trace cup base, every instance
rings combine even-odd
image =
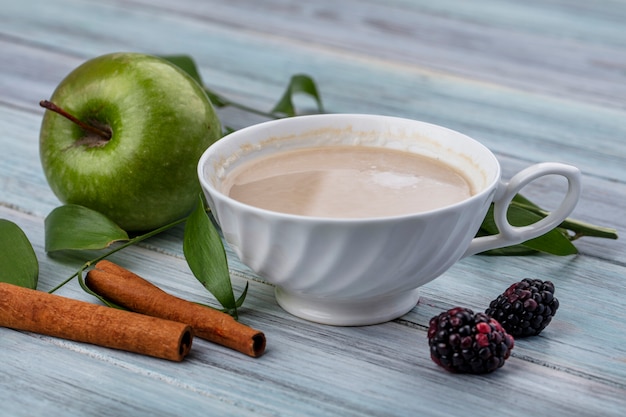
[[[338,326],[361,326],[377,324],[389,321],[404,315],[416,306],[419,297],[416,289],[399,294],[355,301],[312,298],[288,292],[276,286],[275,296],[279,306],[289,313],[306,320],[323,324]]]

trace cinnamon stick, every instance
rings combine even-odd
[[[167,293],[145,279],[122,267],[106,260],[97,263],[94,268],[88,272],[85,283],[94,292],[114,303],[135,312],[189,324],[193,329],[196,336],[230,348],[253,357],[258,357],[264,353],[266,342],[265,335],[261,332],[236,321],[232,316],[217,310],[191,302]]]
[[[178,322],[152,317],[34,290],[6,283],[0,283],[0,326],[42,334],[151,356],[180,362],[190,352],[194,332],[190,326]]]

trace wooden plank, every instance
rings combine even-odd
[[[252,2],[222,2],[197,4],[193,2],[177,2],[175,11],[169,10],[166,3],[145,2],[141,6],[129,1],[125,6],[126,15],[116,16],[114,7],[103,5],[73,6],[74,13],[62,13],[68,9],[58,4],[36,3],[31,9],[15,5],[10,11],[32,24],[31,42],[45,42],[56,48],[70,49],[77,46],[72,33],[55,30],[60,39],[44,37],[50,20],[57,20],[84,31],[87,39],[98,35],[97,19],[115,20],[115,28],[99,44],[126,44],[130,41],[155,50],[161,49],[149,37],[150,29],[137,32],[137,26],[126,22],[133,20],[141,25],[168,26],[180,25],[183,18],[189,20],[193,26],[186,29],[197,34],[182,45],[174,38],[180,52],[193,49],[200,39],[207,53],[215,49],[212,35],[198,26],[198,21],[207,20],[224,27],[238,29],[232,39],[241,38],[241,30],[271,35],[269,40],[261,41],[269,46],[279,37],[311,43],[306,37],[312,27],[324,27],[324,31],[317,31],[315,42],[329,49],[338,48],[360,54],[424,67],[531,90],[543,87],[558,91],[557,95],[580,98],[592,102],[603,102],[622,107],[623,79],[618,48],[625,42],[619,17],[625,15],[624,4],[617,2],[595,2],[582,13],[579,6],[553,5],[540,9],[535,5],[520,5],[515,2],[497,2],[482,0],[471,7],[455,5],[454,10],[443,12],[450,2],[393,3],[360,5],[344,2],[347,13],[336,11],[333,3],[317,2],[304,6],[290,7],[288,2],[273,2],[260,8]],[[361,38],[370,33],[374,36],[366,41],[381,43],[365,47]],[[157,12],[168,8],[168,18],[162,18]],[[78,15],[85,7],[88,12],[83,16]],[[5,26],[10,30],[12,22],[8,21]],[[213,64],[224,65],[214,59]]]
[[[277,61],[263,51],[270,47],[279,54],[293,56],[295,62],[308,62],[304,70],[320,80],[323,95],[327,99],[329,112],[375,112],[417,118],[441,124],[466,132],[484,142],[497,152],[507,154],[507,146],[523,147],[518,154],[531,161],[539,161],[542,155],[549,154],[576,165],[587,171],[593,168],[593,160],[589,161],[589,156],[593,155],[602,160],[602,166],[615,174],[621,165],[618,156],[625,153],[622,141],[612,142],[612,138],[624,134],[623,124],[617,122],[622,112],[609,109],[598,110],[597,106],[506,90],[498,86],[475,83],[426,71],[418,67],[397,67],[384,63],[350,57],[341,57],[329,50],[323,52],[316,48],[304,49],[299,45],[286,45],[276,42],[251,42],[236,31],[202,31],[196,26],[189,27],[177,21],[148,20],[149,16],[138,15],[144,19],[145,33],[157,31],[160,24],[173,24],[182,39],[189,39],[188,46],[204,52],[194,54],[202,68],[208,85],[219,89],[220,85],[238,85],[240,89],[234,92],[235,97],[245,97],[253,105],[269,108],[279,96],[291,73],[278,68]],[[131,29],[131,19],[138,19],[137,15],[129,13],[126,22],[120,22],[119,39],[105,43],[106,47],[98,46],[102,53],[126,47],[122,39],[137,39]],[[152,46],[153,40],[146,36],[140,49],[158,53],[186,52],[187,48],[176,49],[177,40],[161,42],[159,46]],[[69,34],[55,33],[45,37],[47,45],[63,45],[69,51],[73,44],[66,39]],[[45,26],[42,21],[34,20],[31,27],[43,27],[40,33],[34,31],[26,33],[29,42],[44,40]],[[88,57],[100,53],[92,48],[88,53],[82,43],[71,54]],[[29,105],[51,93],[56,83],[50,83],[48,90],[29,98]],[[62,62],[65,72],[58,69],[53,73],[60,74],[68,72],[78,63],[75,59],[68,62],[65,58]],[[376,91],[376,94],[363,95],[357,104],[351,99],[353,91]],[[73,15],[62,14],[58,17],[67,27],[77,23],[67,18]],[[235,57],[248,56],[248,61],[236,61],[227,59],[229,55]],[[308,58],[315,52],[321,53],[312,64]],[[371,79],[383,80],[382,85],[371,86]],[[245,82],[232,83],[233,77],[244,78]],[[615,88],[626,84],[616,79],[613,83]],[[477,120],[488,121],[489,125],[477,125]],[[94,15],[101,16],[105,10],[94,10]],[[587,80],[584,84],[596,86],[596,81]],[[86,31],[83,35],[87,38],[94,35]],[[97,27],[95,19],[88,28]],[[41,63],[36,63],[29,68],[41,67]],[[208,38],[215,41],[209,43],[202,41]],[[577,152],[575,147],[582,148],[585,152]],[[567,155],[568,148],[574,155]],[[331,75],[327,69],[334,68]],[[391,101],[384,97],[395,97]],[[569,145],[563,149],[563,142]],[[337,67],[337,58],[341,66]]]
[[[73,273],[85,259],[85,254],[46,255],[43,249],[43,217],[59,203],[48,188],[39,165],[37,139],[42,110],[35,103],[49,95],[63,76],[86,58],[116,50],[139,50],[157,54],[188,53],[195,58],[208,85],[253,106],[271,108],[292,73],[307,72],[317,79],[329,112],[371,112],[423,119],[467,132],[493,149],[503,164],[505,178],[528,164],[545,160],[561,160],[583,168],[586,187],[575,217],[625,230],[626,160],[624,113],[625,3],[612,0],[592,2],[481,0],[467,4],[450,0],[434,2],[398,0],[300,3],[284,0],[222,2],[182,0],[176,2],[132,0],[113,3],[29,0],[4,4],[0,24],[0,154],[0,218],[9,218],[22,226],[33,243],[41,265],[40,289],[48,290]],[[188,360],[180,364],[0,328],[0,348],[3,352],[0,398],[6,415],[246,415],[441,415],[480,414],[496,408],[501,415],[553,414],[558,415],[621,415],[626,407],[626,357],[623,349],[625,324],[623,242],[588,239],[578,242],[582,255],[563,258],[544,256],[501,258],[475,256],[462,261],[441,277],[422,288],[419,305],[396,322],[360,328],[339,328],[313,324],[287,315],[275,303],[272,289],[227,251],[236,293],[249,281],[251,287],[240,319],[266,332],[268,354],[255,360],[198,339]],[[497,373],[479,377],[448,374],[429,360],[425,329],[431,316],[459,303],[479,311],[511,282],[530,275],[555,281],[561,307],[551,326],[538,338],[518,340],[511,360]],[[195,301],[215,303],[188,270],[181,250],[182,228],[178,228],[116,255],[112,259],[151,279],[165,290]],[[526,191],[534,200],[554,206],[561,195],[551,181],[535,184]],[[259,119],[225,110],[222,120],[237,128]],[[58,291],[62,295],[94,301],[73,282]]]
[[[313,2],[295,5],[287,0],[259,3],[254,1],[220,2],[208,5],[188,0],[177,4],[175,10],[166,2],[138,1],[145,7],[157,7],[162,10],[200,20],[207,19],[229,27],[286,38],[308,44],[313,30],[316,42],[323,46],[386,60],[391,60],[527,90],[580,99],[624,108],[622,62],[615,58],[626,41],[622,24],[626,11],[623,3],[612,1],[595,2],[591,5],[556,3],[538,5],[536,1],[527,5],[512,1],[483,0],[461,5],[458,1],[431,2],[423,1],[362,2],[354,0],[344,1],[340,10],[333,2]]]
[[[429,309],[430,300],[441,300],[447,309],[458,305],[470,307],[476,311],[484,311],[491,300],[501,293],[512,283],[527,277],[554,281],[556,288],[556,295],[561,305],[552,323],[539,337],[516,340],[516,354],[562,370],[574,373],[585,373],[609,380],[626,382],[626,366],[622,348],[611,341],[626,328],[620,310],[623,303],[620,297],[607,295],[624,293],[626,289],[621,278],[624,273],[623,266],[609,265],[604,261],[582,255],[562,258],[550,257],[495,257],[475,256],[462,261],[441,277],[422,288],[424,299],[403,319],[424,325],[427,319],[437,314],[443,307],[437,303],[434,309]]]
[[[515,353],[502,370],[487,377],[453,376],[436,367],[429,359],[424,327],[431,314],[446,306],[452,300],[467,299],[470,307],[486,299],[482,290],[471,285],[481,283],[499,290],[503,284],[480,273],[494,268],[487,258],[471,258],[478,263],[468,270],[467,265],[429,285],[418,307],[401,322],[358,328],[340,328],[313,324],[287,316],[272,300],[271,286],[253,282],[242,320],[265,331],[268,341],[268,350],[265,356],[255,360],[199,340],[188,359],[181,365],[102,348],[1,329],[0,347],[5,353],[5,375],[21,375],[27,381],[2,390],[0,398],[7,399],[18,393],[36,408],[65,402],[64,397],[74,401],[65,411],[99,412],[108,406],[112,415],[124,407],[143,416],[154,412],[158,415],[188,413],[195,416],[207,411],[201,405],[226,412],[243,409],[260,414],[293,415],[403,415],[414,412],[460,413],[466,408],[485,409],[494,399],[483,394],[486,389],[497,390],[501,401],[517,405],[515,410],[503,410],[504,416],[537,411],[537,404],[565,412],[599,412],[617,416],[626,402],[622,394],[626,390],[625,367],[616,366],[621,350],[610,330],[617,320],[617,316],[600,326],[608,333],[594,332],[593,336],[575,340],[598,323],[581,321],[579,331],[574,328],[587,306],[570,307],[566,301],[571,298],[575,301],[580,293],[559,282],[563,308],[545,335],[529,342],[518,342]],[[181,259],[139,248],[118,254],[116,261],[127,265],[169,291],[188,298],[200,300],[198,287],[185,269]],[[42,263],[42,288],[48,288],[70,272],[69,259],[48,258],[41,253],[42,229],[40,219],[0,207],[0,215],[21,225],[33,242]],[[69,285],[62,290],[63,295],[90,300],[76,285]],[[604,353],[607,360],[590,367],[580,361],[595,361]],[[530,402],[517,404],[519,393],[523,391]],[[66,363],[72,363],[77,372],[67,372]],[[621,292],[623,283],[617,283],[612,291]],[[236,287],[239,291],[243,281],[235,276]],[[462,394],[463,402],[447,401]],[[37,374],[26,371],[37,363]],[[579,292],[590,290],[581,279],[582,284]],[[560,271],[564,260],[551,267]],[[524,268],[525,262],[519,258],[517,268]],[[559,395],[569,393],[566,404]],[[119,390],[119,381],[124,381],[125,389]],[[48,390],[51,385],[59,388],[56,392]],[[158,412],[150,403],[159,403]],[[28,380],[30,389],[23,392]],[[26,415],[23,410],[14,415]],[[589,392],[599,393],[591,398]]]

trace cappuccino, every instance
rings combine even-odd
[[[462,174],[442,161],[408,152],[375,147],[342,145],[290,150],[249,161],[234,169],[226,179],[223,191],[232,198],[246,204],[268,210],[297,215],[336,218],[365,218],[404,215],[432,210],[459,202],[471,196],[473,192],[469,183]]]

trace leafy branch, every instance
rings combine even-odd
[[[199,198],[195,210],[188,216],[141,235],[130,238],[127,233],[101,213],[82,206],[69,204],[55,208],[45,219],[45,250],[49,253],[63,251],[100,250],[114,246],[114,248],[86,262],[73,274],[50,291],[54,292],[76,277],[82,289],[114,308],[116,306],[93,292],[85,285],[82,278],[83,272],[91,266],[121,250],[164,232],[180,224],[185,223],[184,242],[183,250],[187,261],[193,274],[233,317],[237,318],[237,309],[243,303],[247,290],[247,286],[239,300],[235,300],[231,283],[224,246],[205,209],[203,199]]]
[[[616,230],[610,228],[598,226],[568,218],[556,228],[543,235],[520,244],[488,251],[482,254],[487,255],[530,255],[540,252],[560,256],[575,255],[579,251],[572,242],[585,236],[592,237],[614,239],[618,238]],[[518,193],[512,200],[507,213],[508,220],[512,226],[526,226],[534,223],[546,217],[549,213]],[[498,230],[493,215],[494,205],[492,204],[476,236],[483,236],[497,234]]]
[[[275,119],[287,117],[292,117],[297,115],[297,110],[294,101],[294,97],[301,95],[307,96],[316,102],[316,111],[319,113],[324,113],[324,109],[320,93],[316,84],[313,78],[305,74],[296,74],[292,76],[286,88],[281,97],[270,111],[265,111],[253,108],[244,104],[231,100],[206,86],[203,81],[194,60],[190,57],[185,55],[171,55],[161,57],[176,65],[198,82],[203,88],[214,106],[218,108],[232,107],[250,113],[271,119]]]

